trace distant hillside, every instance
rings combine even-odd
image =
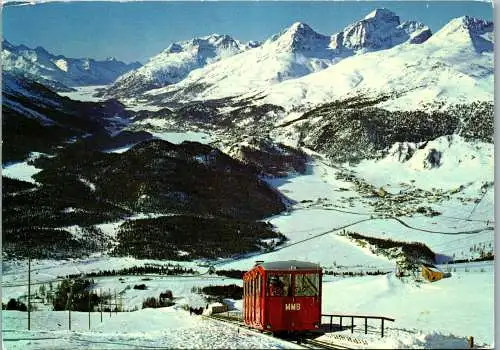
[[[261,222],[254,222],[213,217],[207,218],[196,216],[179,215],[149,219],[135,220],[122,225],[118,234],[118,245],[111,254],[121,256],[133,256],[140,259],[158,259],[189,260],[203,258],[215,259],[222,257],[231,257],[236,254],[240,254],[251,251],[258,251],[269,246],[260,240],[273,239],[278,242],[282,242],[286,240],[284,236],[273,231],[271,225]]]
[[[477,140],[485,142],[493,142],[494,107],[492,103],[474,103],[467,105],[458,105],[443,111],[390,111],[378,108],[360,106],[356,108],[346,101],[327,104],[312,110],[284,126],[294,129],[303,136],[302,142],[305,146],[326,154],[331,158],[337,161],[356,161],[383,156],[392,145],[398,142],[423,142],[433,140],[441,136],[456,134],[461,136],[468,140]],[[358,99],[354,104],[362,104],[362,99]]]
[[[270,230],[252,222],[278,213],[285,209],[281,196],[258,178],[258,170],[233,159],[214,148],[194,142],[186,142],[176,145],[160,140],[143,141],[125,153],[104,153],[87,149],[79,143],[67,147],[54,157],[43,157],[34,161],[34,166],[44,169],[33,177],[40,184],[36,187],[17,181],[7,180],[3,192],[3,217],[4,249],[22,254],[27,252],[19,247],[28,247],[30,241],[35,242],[39,248],[46,248],[38,254],[47,255],[49,247],[57,247],[63,255],[69,251],[81,252],[77,246],[97,246],[92,236],[99,240],[102,234],[92,229],[91,225],[124,219],[131,215],[142,212],[169,215],[189,215],[184,220],[186,225],[193,221],[192,216],[203,217],[198,219],[207,221],[206,225],[199,226],[201,233],[208,232],[222,222],[229,227],[243,221],[242,231],[261,237],[259,232],[268,232],[263,238],[274,237]],[[76,225],[90,232],[85,239],[75,240],[64,228]],[[57,232],[57,241],[40,241],[48,232]],[[234,251],[240,253],[255,246],[252,239]],[[144,243],[153,244],[154,236],[143,236]],[[143,248],[138,246],[135,255],[143,255]],[[210,236],[214,244],[220,240],[215,236]],[[180,225],[174,231],[184,232]],[[237,232],[230,230],[230,234]]]

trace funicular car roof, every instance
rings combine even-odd
[[[296,270],[322,270],[319,264],[309,262],[294,260],[287,260],[285,261],[280,261],[266,262],[259,264],[264,270],[271,271]]]

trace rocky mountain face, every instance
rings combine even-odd
[[[112,82],[121,75],[140,66],[137,62],[129,64],[110,58],[104,61],[99,61],[88,58],[68,58],[62,55],[55,55],[50,53],[42,47],[38,47],[34,49],[21,45],[14,45],[3,39],[2,46],[2,68],[4,72],[8,72],[25,77],[47,86],[57,91],[70,91],[72,86],[99,85],[104,85]]]
[[[363,19],[348,26],[342,31],[332,36],[331,47],[341,51],[366,52],[387,49],[406,42],[413,44],[419,44],[424,42],[432,35],[431,31],[428,27],[421,23],[413,21],[408,21],[401,23],[399,17],[392,11],[385,9],[376,9]]]
[[[169,46],[161,53],[153,57],[143,66],[119,77],[109,89],[104,93],[107,95],[121,98],[135,96],[145,91],[177,83],[186,77],[192,70],[200,68],[206,65],[229,57],[259,45],[257,42],[243,43],[236,40],[227,35],[212,34],[212,35],[181,42],[173,43]]]

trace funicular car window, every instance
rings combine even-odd
[[[291,275],[289,274],[282,275],[274,274],[270,274],[268,278],[267,295],[272,296],[292,296],[291,279]]]
[[[294,296],[317,296],[319,289],[319,274],[297,274],[295,277],[295,291]]]

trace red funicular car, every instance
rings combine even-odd
[[[245,324],[254,328],[274,332],[298,332],[318,329],[321,321],[321,306],[322,268],[317,264],[294,260],[285,261],[265,262],[258,261],[254,267],[243,275],[244,287],[243,315]]]

